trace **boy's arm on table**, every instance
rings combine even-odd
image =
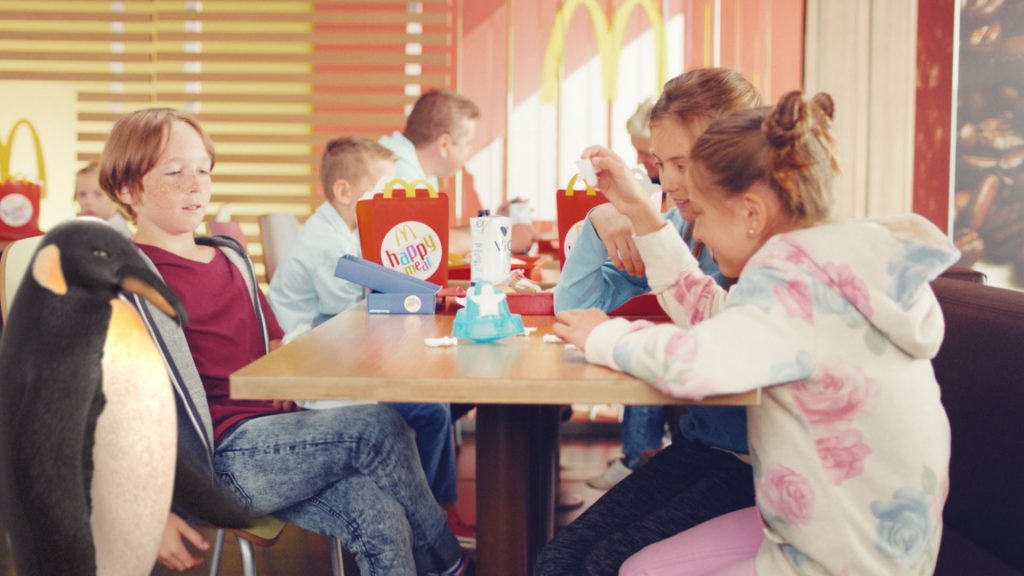
[[[588,217],[585,221],[583,228],[566,261],[554,290],[554,306],[556,312],[567,310],[595,307],[605,311],[613,310],[632,297],[648,291],[647,281],[641,277],[631,276],[618,269],[609,261],[607,250]]]
[[[317,301],[317,314],[327,316],[334,316],[347,310],[362,299],[365,293],[365,287],[338,277],[334,274],[339,258],[350,253],[340,247],[335,249],[325,249],[317,260],[317,265],[312,268],[311,273]]]

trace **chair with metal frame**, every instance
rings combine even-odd
[[[256,576],[254,550],[253,545],[264,547],[273,545],[280,537],[287,523],[272,516],[267,516],[260,519],[257,524],[247,529],[218,529],[216,534],[210,568],[210,576],[218,576],[225,538],[225,530],[232,532],[236,537],[241,553],[243,576]],[[332,576],[344,576],[344,551],[341,542],[336,538],[330,538]]]

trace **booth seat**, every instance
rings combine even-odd
[[[976,283],[978,277],[954,272],[934,281],[932,285],[944,313],[946,328],[944,343],[933,363],[952,430],[952,450],[949,497],[944,512],[944,532],[936,573],[943,576],[981,575],[992,576],[1024,574],[1024,293]]]

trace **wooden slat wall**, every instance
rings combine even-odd
[[[402,128],[408,108],[423,89],[455,86],[456,15],[453,0],[339,0],[271,2],[248,0],[51,0],[43,2],[0,0],[0,79],[74,82],[79,88],[78,157],[82,162],[97,159],[112,123],[125,112],[149,106],[176,106],[198,115],[216,144],[218,157],[209,219],[226,203],[246,235],[252,256],[262,271],[262,249],[259,242],[258,215],[273,211],[291,212],[304,219],[322,200],[317,178],[318,159],[325,141],[343,134],[381,135]]]

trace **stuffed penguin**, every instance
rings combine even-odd
[[[171,505],[177,440],[175,403],[165,364],[137,311],[118,294],[123,291],[140,294],[168,315],[186,321],[182,304],[140,257],[136,248],[113,228],[97,220],[78,219],[56,227],[44,237],[17,292],[0,341],[0,503],[19,576],[116,574],[145,575],[152,570]]]

